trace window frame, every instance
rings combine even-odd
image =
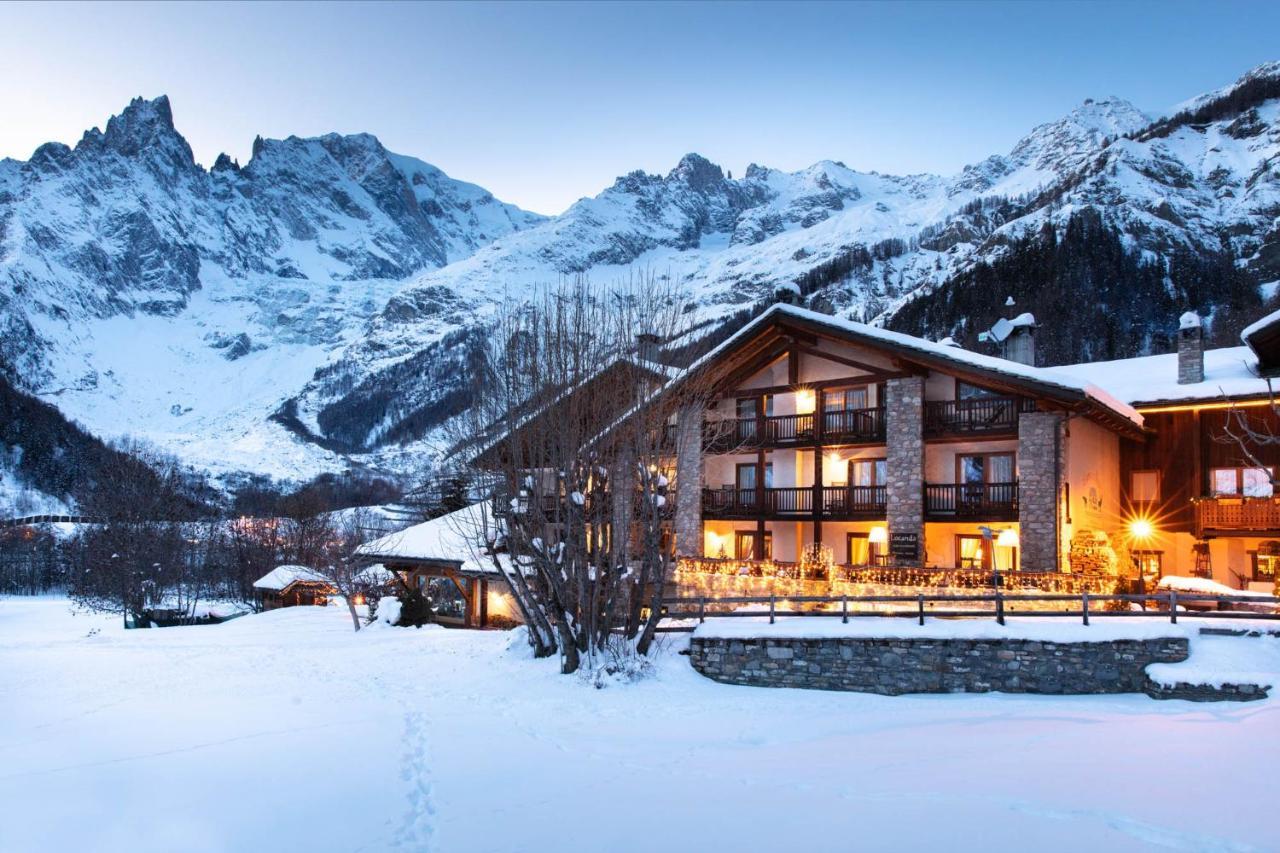
[[[1143,468],[1130,470],[1129,487],[1129,495],[1131,503],[1145,505],[1159,502],[1162,489],[1162,478],[1160,469]],[[1154,477],[1154,497],[1147,499],[1137,497],[1136,483],[1135,478],[1139,475],[1150,475]]]
[[[1216,466],[1210,467],[1208,471],[1210,496],[1215,497],[1242,498],[1271,498],[1277,495],[1276,489],[1270,482],[1275,476],[1275,466]],[[1271,493],[1266,495],[1247,495],[1244,490],[1245,471],[1263,471],[1267,473],[1268,483],[1271,487]],[[1235,472],[1235,492],[1221,492],[1217,490],[1217,472]]]
[[[755,560],[754,540],[758,533],[758,530],[745,530],[739,529],[734,531],[735,537],[735,558],[740,560],[749,559]],[[767,529],[764,533],[764,560],[772,560],[772,532]],[[742,546],[744,542],[750,542],[749,555],[742,556]]]

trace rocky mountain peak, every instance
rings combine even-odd
[[[695,153],[690,153],[685,155],[668,175],[666,181],[671,182],[679,182],[683,183],[696,192],[702,193],[719,186],[725,179],[721,168],[704,157]]]

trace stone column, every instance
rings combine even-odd
[[[1062,565],[1062,496],[1066,473],[1066,438],[1064,432],[1065,416],[1057,412],[1026,412],[1019,415],[1017,462],[1019,486],[1020,555],[1021,569],[1029,571],[1057,571]]]
[[[624,452],[616,462],[609,479],[611,501],[611,539],[615,553],[627,559],[630,552],[629,544],[631,528],[634,512],[633,508],[636,492],[636,461],[630,453]]]
[[[917,376],[888,380],[886,384],[885,419],[886,423],[886,476],[887,525],[890,534],[915,534],[919,546],[919,564],[924,561],[924,461],[925,449],[923,433],[924,378]]]
[[[703,476],[702,451],[702,425],[704,417],[704,407],[698,403],[682,407],[678,414],[677,427],[676,502],[674,527],[677,553],[682,556],[703,556],[702,502]]]

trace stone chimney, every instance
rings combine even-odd
[[[1204,356],[1203,333],[1201,319],[1196,313],[1189,311],[1180,316],[1177,338],[1178,384],[1191,384],[1204,382]]]
[[[799,286],[793,283],[788,282],[777,286],[775,290],[775,299],[777,302],[789,305],[799,305],[801,298],[801,294]]]
[[[1036,366],[1035,330],[1036,326],[1035,316],[1027,312],[1012,317],[1016,303],[1011,296],[1004,303],[1011,317],[998,319],[990,330],[979,334],[978,338],[980,342],[996,344],[999,348],[1002,358],[1031,366]]]
[[[636,355],[638,359],[649,362],[658,362],[660,339],[658,335],[650,332],[642,332],[635,335],[636,343]]]

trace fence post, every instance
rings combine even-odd
[[[775,618],[776,594],[770,594],[770,601],[769,620],[770,624],[775,624]]]
[[[918,617],[919,625],[923,626],[925,622],[924,597],[922,592],[917,594],[918,612]]]
[[[1177,622],[1177,593],[1176,589],[1171,589],[1169,595],[1169,606],[1171,623],[1176,624]]]
[[[997,588],[996,593],[996,618],[999,625],[1005,625],[1004,604],[1003,592]]]
[[[704,596],[700,598],[699,619],[699,623],[705,622],[705,617],[706,597]]]
[[[842,595],[841,599],[842,601],[842,622],[848,624],[848,618],[847,595]]]
[[[1083,623],[1086,627],[1090,624],[1089,619],[1089,594],[1087,589],[1082,590],[1082,609]]]

